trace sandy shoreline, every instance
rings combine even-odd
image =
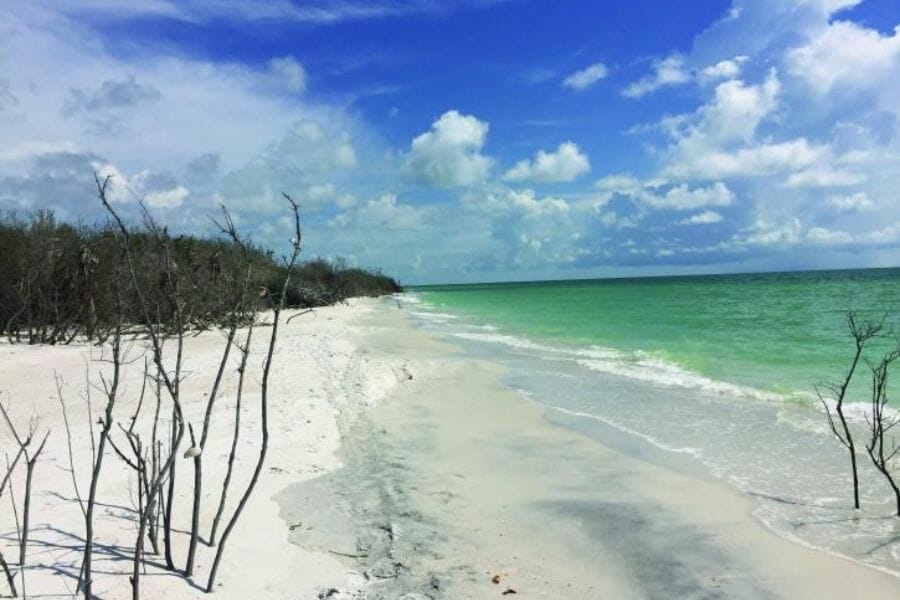
[[[367,315],[390,333],[373,332],[363,346],[377,356],[411,357],[416,379],[397,389],[392,399],[363,414],[347,432],[340,454],[345,466],[318,479],[292,486],[278,496],[286,517],[310,523],[310,530],[296,530],[291,538],[308,549],[334,549],[357,557],[343,560],[372,579],[368,598],[497,598],[506,589],[537,598],[895,598],[900,591],[900,580],[865,566],[794,544],[769,532],[752,516],[753,502],[745,494],[637,438],[616,432],[582,431],[555,412],[500,384],[502,370],[488,361],[474,359],[443,339],[421,332],[395,310]],[[499,585],[490,580],[500,574]]]
[[[272,447],[262,480],[230,544],[221,572],[218,598],[492,598],[511,588],[528,597],[617,598],[894,598],[900,596],[900,579],[788,542],[768,532],[752,517],[750,499],[728,486],[611,443],[568,426],[563,418],[500,385],[500,370],[416,329],[392,301],[364,301],[326,309],[294,319],[283,331],[272,377]],[[0,345],[0,396],[22,423],[35,413],[53,433],[35,475],[33,543],[29,551],[28,590],[31,597],[72,594],[84,524],[72,489],[62,417],[53,383],[54,370],[64,379],[80,484],[84,490],[90,454],[84,391],[84,362],[91,349],[72,347],[43,348]],[[119,461],[110,460],[101,485],[98,543],[130,548],[133,543],[134,476]],[[211,331],[188,341],[187,418],[197,421],[221,347],[220,334]],[[226,384],[208,446],[203,523],[209,523],[230,439],[233,384]],[[129,598],[128,557],[102,551],[94,580],[101,598]],[[153,566],[144,579],[144,598],[205,598],[201,590]],[[246,474],[254,457],[257,406],[251,400],[246,408],[241,473]],[[178,476],[184,479],[176,510],[176,529],[186,531],[189,524],[189,463],[180,460]],[[9,540],[15,528],[6,497],[0,516],[5,556],[14,555]],[[196,569],[203,584],[213,552],[201,544]],[[139,391],[139,366],[132,367],[125,384],[132,402]],[[176,563],[183,564],[187,537],[177,536]],[[129,404],[118,408],[120,420],[130,415]],[[10,440],[3,430],[0,441],[7,451]]]
[[[324,308],[293,320],[282,331],[272,377],[270,418],[272,443],[263,477],[231,540],[219,574],[218,598],[316,598],[322,589],[358,590],[363,582],[330,554],[309,552],[288,542],[289,529],[272,497],[285,486],[339,466],[335,453],[340,438],[336,422],[336,398],[324,394],[336,372],[342,372],[356,350],[355,319],[373,309],[373,301],[355,300],[346,305]],[[71,480],[62,412],[55,392],[54,371],[63,379],[68,416],[72,426],[75,465],[82,497],[88,487],[91,454],[85,393],[85,364],[100,356],[96,348],[8,346],[0,344],[0,399],[10,407],[13,420],[25,427],[32,416],[37,417],[40,431],[51,429],[48,445],[35,471],[31,540],[28,552],[27,589],[29,596],[72,595],[78,573],[84,525]],[[134,475],[121,461],[109,455],[100,485],[95,566],[95,593],[105,599],[130,597],[129,552],[134,542],[133,510],[136,505]],[[217,407],[204,462],[204,491],[201,533],[208,531],[224,472],[233,424],[235,377],[230,368]],[[206,397],[220,357],[223,336],[217,332],[207,332],[187,341],[186,379],[183,389],[186,417],[196,423],[201,422]],[[229,510],[248,479],[259,441],[258,395],[245,395],[242,438]],[[366,399],[374,403],[402,380],[401,365],[372,361],[344,384],[366,390]],[[179,459],[177,475],[181,481],[175,509],[175,560],[177,566],[184,565],[190,519],[191,472],[189,460]],[[151,567],[142,582],[143,598],[205,598],[201,589],[166,571]],[[124,373],[125,392],[114,419],[126,422],[140,393],[142,360],[136,360]],[[15,523],[6,491],[0,517],[4,556],[14,557]],[[195,583],[204,585],[214,552],[201,542],[198,552]],[[5,427],[0,428],[0,445],[9,453],[14,445]],[[261,362],[264,335],[259,335],[250,362]],[[95,418],[102,407],[101,393],[91,394]],[[13,479],[15,495],[21,501],[23,477]],[[109,550],[118,545],[125,553]]]

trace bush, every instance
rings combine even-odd
[[[141,312],[134,302],[133,284],[121,259],[116,230],[108,225],[95,227],[58,222],[52,213],[41,211],[23,219],[14,215],[0,216],[0,333],[12,341],[49,344],[66,343],[81,335],[100,342],[108,336],[120,313],[125,323],[142,324]],[[177,327],[171,294],[166,294],[167,278],[175,273],[186,327],[198,329],[224,325],[246,272],[239,248],[225,240],[184,235],[172,237],[166,230],[144,229],[131,233],[132,256],[138,257],[137,274],[148,304],[154,307],[157,320],[166,328]],[[297,265],[285,305],[306,308],[333,304],[357,296],[378,296],[403,290],[395,280],[379,272],[347,267],[343,261],[331,262],[319,259]],[[275,260],[272,252],[256,246],[247,246],[252,267],[251,289],[256,289],[254,310],[267,307],[280,291],[286,268]]]

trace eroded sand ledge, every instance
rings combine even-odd
[[[572,430],[545,409],[501,385],[497,366],[473,360],[412,326],[395,303],[368,299],[298,317],[283,329],[273,373],[271,397],[272,445],[263,478],[233,537],[220,572],[219,598],[493,598],[509,587],[530,598],[900,598],[900,580],[859,565],[794,545],[766,531],[751,515],[749,499],[725,485],[635,454]],[[0,346],[0,393],[13,401],[13,412],[21,421],[36,413],[54,433],[36,473],[29,595],[64,594],[75,586],[83,524],[72,490],[62,418],[54,390],[53,369],[65,379],[82,490],[90,461],[86,410],[81,399],[87,348]],[[110,460],[101,485],[97,543],[131,548],[134,534],[132,474],[116,460]],[[211,331],[189,341],[185,399],[188,419],[198,420],[221,349],[221,335]],[[204,523],[209,523],[230,441],[234,380],[226,382],[207,450]],[[129,598],[128,557],[102,551],[96,564],[95,590],[106,599]],[[151,568],[144,582],[144,598],[199,598],[207,596],[170,573]],[[258,406],[248,398],[240,473],[246,474],[254,458]],[[181,493],[176,510],[177,530],[189,528],[189,462],[180,460]],[[196,567],[202,583],[213,554],[201,544]],[[126,388],[132,402],[139,391],[139,367],[129,371]],[[6,537],[14,528],[8,505],[0,509],[0,529]],[[179,535],[175,562],[183,564],[187,536]],[[117,410],[120,419],[128,418],[131,406],[124,402]],[[490,583],[493,573],[502,574],[501,584]],[[0,441],[8,449],[10,440],[3,430]]]

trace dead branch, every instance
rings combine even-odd
[[[866,321],[861,321],[853,311],[848,311],[847,316],[847,325],[850,335],[853,340],[855,350],[849,366],[842,380],[835,382],[826,382],[815,387],[816,394],[825,411],[831,431],[842,445],[846,448],[850,456],[853,488],[854,508],[858,510],[860,506],[859,497],[859,482],[855,443],[844,412],[844,407],[847,391],[855,374],[865,347],[869,341],[883,334],[885,327],[885,317],[876,322]],[[828,404],[829,399],[834,403],[834,407]]]
[[[900,348],[885,354],[877,364],[870,366],[872,377],[871,415],[867,415],[867,423],[869,427],[869,439],[866,445],[866,450],[874,466],[884,477],[893,491],[895,499],[895,515],[900,518],[900,487],[893,474],[891,462],[900,450],[893,437],[888,441],[887,434],[898,422],[897,417],[885,415],[885,409],[888,404],[888,383],[890,368],[895,361],[900,357]]]
[[[216,575],[229,537],[235,526],[257,483],[264,464],[268,448],[269,435],[268,424],[268,383],[278,335],[281,314],[284,308],[286,295],[290,284],[291,276],[298,257],[302,249],[302,236],[299,204],[286,194],[282,194],[291,206],[294,219],[294,236],[291,242],[291,254],[286,263],[287,268],[280,296],[274,306],[274,312],[267,353],[263,366],[260,406],[261,418],[261,445],[257,462],[250,481],[231,519],[224,530],[211,570],[206,590],[209,594],[214,588]]]

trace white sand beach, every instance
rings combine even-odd
[[[496,598],[509,590],[531,598],[900,598],[900,578],[793,543],[766,530],[752,515],[750,499],[724,483],[650,455],[626,451],[567,427],[541,406],[501,385],[499,366],[469,357],[444,341],[415,328],[400,305],[386,300],[359,300],[296,317],[282,331],[272,375],[270,402],[272,445],[260,483],[228,546],[215,595],[222,598]],[[51,430],[48,445],[36,468],[26,586],[30,597],[72,596],[79,571],[84,524],[70,474],[66,435],[53,375],[61,377],[72,434],[77,480],[84,496],[91,458],[84,366],[100,355],[95,347],[0,346],[0,395],[18,424],[38,418],[38,431]],[[134,542],[136,493],[133,473],[111,454],[100,483],[94,583],[97,595],[108,600],[130,597],[130,550]],[[226,379],[205,453],[202,533],[208,532],[230,444],[235,376]],[[220,332],[206,332],[187,341],[184,392],[187,419],[200,422],[223,342]],[[151,564],[143,581],[143,598],[200,598],[214,551],[200,543],[195,584]],[[254,386],[245,398],[240,461],[231,502],[247,482],[258,442],[258,398]],[[183,565],[190,521],[190,461],[179,459],[180,494],[176,508],[176,564]],[[143,361],[133,361],[125,379],[127,401],[116,407],[116,420],[127,421],[139,395]],[[8,499],[3,498],[0,520],[4,556],[14,556],[15,523]],[[5,454],[14,448],[5,429],[0,434]],[[95,420],[103,399],[92,393],[92,410]],[[250,361],[261,361],[263,334]],[[24,486],[17,476],[13,489],[18,498]]]
[[[271,449],[261,481],[232,537],[220,571],[217,595],[227,598],[315,598],[323,588],[357,589],[363,582],[328,553],[308,552],[288,542],[288,529],[272,497],[285,486],[338,467],[336,452],[339,442],[335,405],[342,400],[329,395],[338,376],[346,387],[363,389],[372,403],[383,397],[401,380],[401,365],[372,359],[363,369],[347,370],[360,350],[357,342],[364,337],[353,322],[373,308],[370,301],[354,301],[298,317],[284,327],[273,369],[270,393]],[[66,433],[54,383],[54,372],[62,379],[73,440],[74,457],[81,495],[85,496],[89,483],[91,451],[85,395],[85,364],[91,365],[92,379],[97,384],[99,350],[90,347],[0,345],[0,398],[10,406],[12,419],[24,429],[32,417],[37,419],[38,431],[51,430],[47,446],[36,467],[26,582],[29,597],[72,596],[80,566],[84,522],[70,478]],[[133,472],[110,451],[100,483],[96,524],[95,593],[101,598],[130,598],[130,551],[134,544],[136,492]],[[218,403],[207,447],[201,538],[207,534],[215,510],[231,441],[236,377],[231,369]],[[184,400],[187,419],[201,423],[206,398],[222,351],[223,335],[212,330],[186,341]],[[250,475],[259,442],[258,394],[245,395],[242,438],[227,517]],[[176,565],[184,565],[190,522],[191,482],[190,461],[179,458],[177,476],[182,479],[175,511]],[[144,598],[196,598],[206,596],[201,589],[162,569],[150,568],[142,584]],[[140,393],[143,360],[135,360],[125,374],[123,402],[116,407],[114,419],[127,424]],[[8,498],[4,497],[0,517],[4,556],[14,557],[15,524]],[[201,542],[196,565],[197,584],[203,587],[214,552]],[[265,330],[260,328],[251,364],[254,369],[261,363]],[[5,454],[12,454],[15,446],[5,426],[0,429],[0,440]],[[92,394],[92,411],[96,420],[105,400],[96,390]],[[23,480],[17,476],[12,489],[21,503]]]

